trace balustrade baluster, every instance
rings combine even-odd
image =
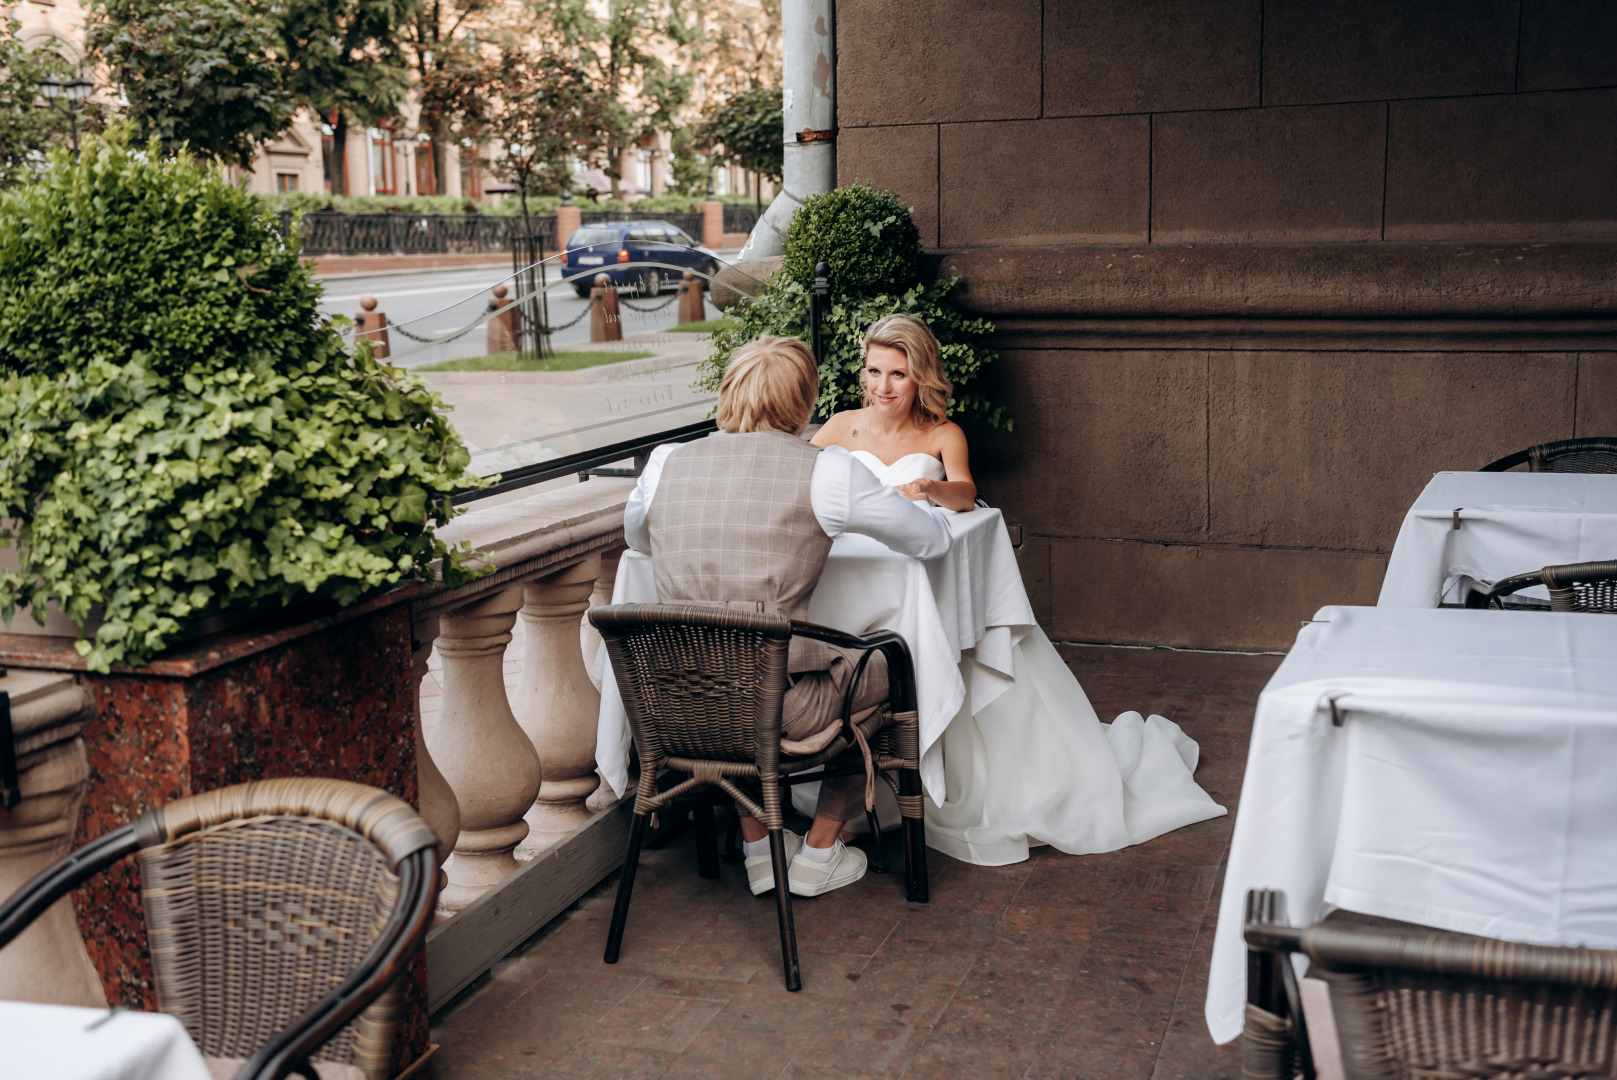
[[[456,912],[517,868],[513,850],[527,835],[530,827],[523,819],[539,790],[541,768],[533,742],[516,722],[505,690],[503,669],[505,654],[523,597],[521,587],[511,587],[442,615],[436,647],[444,668],[443,705],[439,720],[427,734],[428,747],[459,802],[462,829],[446,869],[450,881],[440,898],[440,909]]]
[[[416,749],[418,780],[418,798],[421,816],[440,838],[439,857],[441,863],[453,852],[460,830],[460,809],[455,794],[431,755],[427,743],[420,705],[421,686],[428,673],[428,660],[439,632],[439,618],[429,617],[415,624],[413,631],[415,647],[412,657],[412,696],[416,712]],[[447,874],[440,868],[439,886],[440,892],[447,883]]]
[[[590,607],[611,604],[620,560],[626,548],[619,547],[609,551],[603,551],[601,558],[601,572],[590,595]],[[601,685],[596,668],[596,661],[603,644],[599,633],[587,619],[587,610],[585,616],[581,617],[581,648],[586,670],[598,693]]]
[[[593,762],[600,697],[585,667],[578,625],[602,571],[602,558],[596,553],[562,571],[524,583],[520,617],[524,626],[526,649],[515,705],[518,722],[532,740],[543,763],[543,780],[535,805],[526,817],[533,829],[518,850],[518,858],[534,856],[589,819],[585,801],[598,784]]]

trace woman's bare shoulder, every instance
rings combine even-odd
[[[930,433],[933,440],[940,450],[953,447],[964,448],[966,444],[966,437],[962,428],[956,422],[946,419],[934,427]]]
[[[846,410],[834,414],[823,424],[812,440],[817,445],[828,445],[845,438],[854,425],[862,410]]]

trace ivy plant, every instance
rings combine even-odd
[[[465,473],[471,455],[445,417],[443,403],[418,379],[373,358],[367,345],[346,353],[337,327],[312,310],[318,287],[248,194],[185,156],[164,160],[152,146],[138,153],[115,140],[87,147],[79,164],[58,153],[40,183],[0,196],[0,543],[18,543],[19,570],[0,572],[0,613],[8,623],[25,606],[38,618],[52,601],[88,633],[76,644],[92,670],[142,663],[169,646],[200,616],[263,602],[313,596],[346,604],[407,577],[439,574],[452,585],[470,576],[465,548],[451,549],[433,530],[452,516],[451,491],[477,481]],[[144,273],[171,285],[173,296],[147,312],[131,311],[113,291]],[[97,287],[74,290],[72,310],[44,294],[71,269]],[[292,311],[259,311],[257,291],[280,297]],[[10,317],[15,306],[37,313],[32,324]],[[157,223],[179,236],[153,236]]]
[[[766,333],[810,340],[809,299],[815,264],[828,263],[831,301],[821,327],[824,346],[817,413],[822,417],[861,405],[861,337],[874,321],[893,312],[913,315],[928,324],[939,342],[945,373],[954,386],[950,415],[970,414],[1009,431],[1014,421],[971,386],[997,357],[983,342],[995,327],[988,320],[966,317],[949,299],[960,278],[922,281],[919,237],[908,210],[893,194],[861,185],[839,189],[808,199],[791,219],[781,268],[751,297],[744,297],[727,312],[727,322],[713,334],[711,350],[701,369],[700,385],[715,393],[734,349]]]

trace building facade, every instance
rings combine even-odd
[[[1536,442],[1617,431],[1617,6],[1600,0],[1364,0],[1322,3],[1305,0],[838,0],[836,29],[840,182],[866,179],[903,195],[944,272],[964,275],[963,305],[997,322],[1001,358],[984,388],[1016,417],[1014,432],[973,431],[974,467],[989,498],[1024,529],[1023,568],[1052,638],[1280,650],[1322,603],[1373,603],[1404,511],[1436,470],[1468,470]]]

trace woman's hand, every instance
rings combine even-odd
[[[930,494],[935,481],[925,477],[900,485],[896,485],[894,489],[900,494],[914,501],[925,501],[930,499]]]

